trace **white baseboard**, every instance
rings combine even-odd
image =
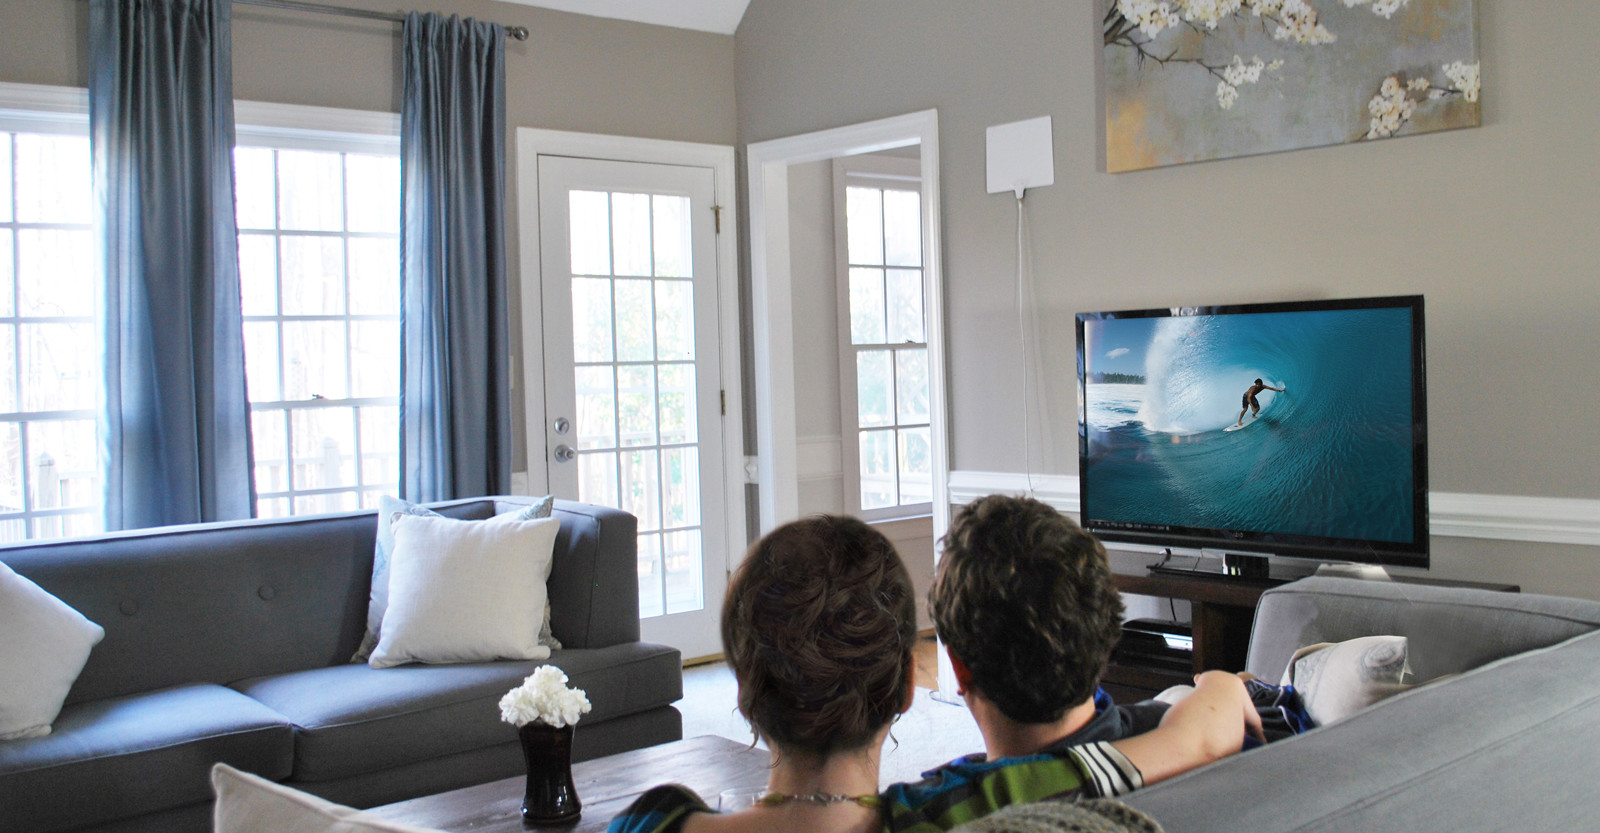
[[[1600,547],[1600,500],[1441,492],[1430,493],[1430,525],[1433,536],[1563,544]],[[951,504],[962,505],[989,493],[1030,494],[1063,512],[1076,516],[1079,506],[1078,477],[1067,475],[1030,475],[1006,472],[952,471],[948,482]]]

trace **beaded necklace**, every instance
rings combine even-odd
[[[871,794],[852,796],[834,793],[817,792],[789,794],[769,791],[762,794],[757,800],[758,805],[773,807],[781,806],[788,803],[807,803],[824,806],[833,804],[852,803],[871,809],[877,809],[883,807],[883,802],[879,795]]]

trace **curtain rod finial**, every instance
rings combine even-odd
[[[507,28],[507,34],[511,37],[519,41],[526,41],[530,35],[530,31],[528,27],[524,26],[511,26]]]

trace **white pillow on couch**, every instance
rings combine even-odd
[[[394,521],[394,549],[391,555],[388,604],[378,642],[368,663],[378,669],[414,662],[441,663],[547,659],[551,651],[536,639],[547,598],[546,581],[560,522],[553,518],[535,520],[467,521],[441,517],[403,515]]]
[[[71,687],[87,662],[91,649],[105,637],[104,629],[27,578],[15,573],[7,564],[0,562],[0,641],[0,741],[47,736]]]
[[[236,769],[218,762],[212,769],[212,782],[216,798],[213,814],[215,833],[437,833],[427,829],[378,820],[358,811]]]

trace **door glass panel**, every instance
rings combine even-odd
[[[657,441],[655,370],[652,365],[638,366],[619,366],[617,370],[618,394],[618,415],[621,446],[655,445]]]
[[[695,357],[694,351],[693,286],[689,281],[675,280],[659,280],[655,282],[657,358],[662,361],[692,361]]]
[[[894,421],[893,404],[893,382],[890,350],[868,350],[857,353],[857,378],[858,426],[865,427],[892,425]]]
[[[853,344],[881,344],[886,342],[886,331],[884,305],[884,273],[882,269],[862,268],[851,268],[850,273],[850,308],[851,338]]]
[[[695,394],[694,366],[690,364],[674,364],[658,366],[658,399],[660,441],[663,445],[697,443],[697,406]]]
[[[572,284],[574,359],[578,363],[611,361],[613,353],[612,309],[611,300],[611,281],[604,278],[574,278]]]
[[[661,494],[660,485],[658,451],[652,449],[625,452],[620,456],[623,499],[621,508],[638,518],[638,528],[641,532],[659,530],[661,526],[660,505]]]
[[[661,554],[661,535],[653,533],[638,535],[638,564],[639,604],[640,618],[646,618],[663,615],[665,611],[663,596],[663,574]]]
[[[577,447],[582,450],[612,448],[616,447],[616,423],[614,377],[613,366],[578,367],[575,372],[577,428]]]
[[[701,531],[696,529],[665,533],[662,539],[666,606],[666,612],[670,614],[698,610],[704,607],[703,593]]]
[[[580,500],[604,506],[619,506],[617,476],[617,455],[613,452],[593,452],[580,454],[578,458],[580,483]]]
[[[654,317],[651,287],[653,282],[648,280],[617,280],[615,284],[616,322],[618,361],[650,361],[654,359]]]
[[[613,244],[615,261],[614,274],[620,276],[652,276],[651,202],[649,194],[612,193]]]
[[[892,266],[921,266],[921,233],[920,196],[917,192],[900,190],[884,190],[883,195],[883,212],[885,259],[886,264]]]
[[[670,527],[698,526],[701,522],[699,462],[698,448],[693,447],[663,449],[662,458],[663,526]]]
[[[606,192],[575,191],[569,193],[571,273],[576,276],[611,275],[609,201]]]
[[[881,191],[874,188],[846,188],[847,224],[847,254],[850,265],[884,265],[882,212],[883,208]]]
[[[692,276],[692,253],[690,213],[690,200],[686,197],[663,195],[653,195],[655,277],[683,278]]]
[[[920,270],[889,269],[887,273],[888,343],[925,343],[922,275]]]

